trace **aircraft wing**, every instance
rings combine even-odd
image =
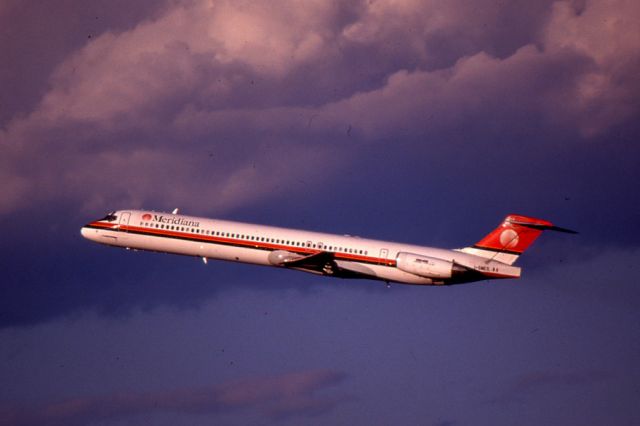
[[[348,264],[335,259],[335,254],[331,252],[322,251],[310,255],[290,260],[284,262],[282,266],[294,269],[298,269],[325,275],[330,275],[343,278],[358,278],[377,279],[374,272],[363,266],[359,268],[356,265]]]

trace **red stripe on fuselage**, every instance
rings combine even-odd
[[[86,226],[101,228],[108,230],[119,232],[130,232],[140,235],[145,235],[177,238],[197,242],[218,243],[228,245],[239,246],[247,248],[275,250],[284,250],[300,254],[305,254],[309,255],[322,252],[324,250],[312,249],[304,247],[283,245],[262,242],[220,237],[215,236],[173,231],[162,229],[115,224],[96,221],[89,224]],[[396,261],[394,260],[359,255],[355,254],[339,252],[331,252],[337,260],[345,260],[375,264],[392,267],[396,266]]]

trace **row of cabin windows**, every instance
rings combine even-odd
[[[141,222],[140,225],[146,227],[179,231],[184,232],[190,232],[195,234],[206,235],[235,238],[253,241],[268,242],[279,244],[290,245],[299,247],[320,248],[324,248],[331,251],[368,255],[368,251],[336,246],[329,246],[308,242],[304,242],[287,240],[283,240],[266,237],[260,237],[224,232],[179,226],[145,222]]]

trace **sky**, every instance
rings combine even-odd
[[[0,5],[0,332],[0,425],[338,425],[635,425],[640,423],[640,282],[640,123],[640,3],[631,0],[567,1],[410,0],[330,1],[58,0],[41,3],[7,0]],[[386,285],[377,281],[331,279],[293,271],[118,249],[82,240],[79,227],[115,209],[172,210],[177,207],[185,214],[352,235],[430,246],[455,248],[474,244],[512,212],[542,218],[580,234],[545,233],[519,261],[523,278],[446,287]]]

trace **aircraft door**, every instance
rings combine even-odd
[[[380,264],[385,264],[387,263],[388,253],[388,249],[384,248],[380,250]]]
[[[127,232],[127,227],[129,224],[129,222],[131,214],[130,212],[122,212],[120,213],[119,222],[119,228],[125,232]]]

